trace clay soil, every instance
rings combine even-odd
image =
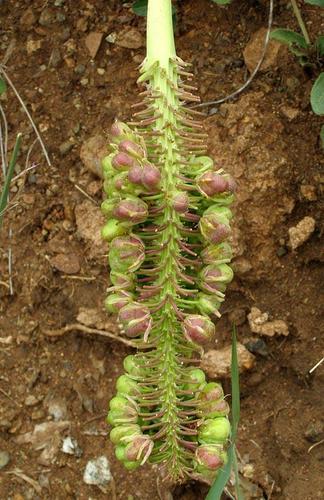
[[[105,251],[86,237],[80,228],[89,211],[97,213],[102,198],[101,181],[85,168],[80,159],[80,149],[84,141],[97,134],[107,136],[113,118],[129,119],[132,104],[138,101],[137,68],[146,48],[130,49],[104,40],[107,35],[133,29],[144,36],[144,19],[133,15],[129,4],[111,0],[0,1],[0,62],[6,57],[6,69],[41,132],[53,165],[48,166],[37,143],[31,152],[28,164],[38,166],[12,185],[11,198],[19,204],[7,214],[1,236],[0,271],[0,450],[9,453],[10,462],[0,470],[0,498],[8,500],[47,499],[102,499],[107,498],[152,500],[168,494],[158,491],[156,472],[148,466],[128,474],[115,459],[105,419],[108,400],[113,395],[116,378],[122,373],[122,358],[133,350],[120,342],[73,328],[60,336],[49,337],[49,332],[77,323],[92,312],[93,318],[82,323],[116,333],[115,318],[103,316],[103,302],[109,279]],[[303,71],[293,57],[283,48],[237,100],[209,108],[210,113],[204,121],[209,135],[209,150],[219,164],[232,173],[239,185],[235,213],[235,279],[229,288],[218,327],[217,348],[229,344],[232,321],[237,323],[239,340],[255,353],[254,369],[241,374],[241,420],[238,444],[242,481],[247,498],[293,500],[323,499],[323,401],[320,396],[324,365],[309,373],[323,355],[320,309],[321,253],[320,185],[323,156],[318,137],[322,120],[310,111],[309,96],[313,75]],[[254,33],[267,25],[268,2],[234,0],[229,7],[221,8],[207,0],[178,1],[177,42],[179,56],[192,63],[199,94],[204,102],[230,94],[246,80],[248,73],[242,53]],[[23,149],[17,169],[24,170],[27,152],[36,137],[11,89],[1,100],[9,125],[9,150],[18,131],[23,132]],[[40,459],[42,451],[18,439],[37,425],[54,420],[56,407],[69,426],[59,434],[59,450],[54,438],[55,455]],[[246,316],[254,306],[287,324],[289,336],[260,337],[251,331]],[[103,489],[83,483],[83,474],[87,461],[102,455],[108,457],[114,480]],[[287,231],[306,216],[314,218],[317,227],[304,244],[292,252]],[[209,488],[192,482],[172,489],[174,499],[203,499]],[[324,17],[317,7],[305,6],[303,11],[311,35],[323,33]],[[298,28],[285,0],[275,4],[274,26]],[[90,32],[105,33],[97,53],[92,60],[84,41]],[[74,456],[62,453],[60,439],[68,435],[76,439],[81,451]],[[11,247],[13,296],[10,294],[7,255]],[[99,231],[94,216],[91,231]],[[226,391],[230,390],[229,380],[223,380]],[[44,8],[49,12],[39,23]]]

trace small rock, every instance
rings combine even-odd
[[[302,184],[300,187],[300,192],[303,197],[308,201],[316,201],[317,199],[316,190],[315,186]]]
[[[250,261],[247,259],[243,257],[237,257],[233,262],[232,266],[233,266],[234,273],[239,276],[241,276],[247,274],[252,269],[252,265]]]
[[[64,141],[59,147],[59,149],[61,156],[64,156],[73,148],[74,144],[70,141]]]
[[[299,114],[299,110],[296,108],[295,108],[288,106],[282,106],[280,109],[280,110],[282,114],[283,115],[290,120],[291,120],[295,119],[298,115]]]
[[[293,251],[300,246],[310,238],[315,229],[315,219],[309,216],[306,216],[294,227],[289,228],[288,232],[289,234],[289,243]]]
[[[107,315],[105,311],[102,311],[95,308],[90,308],[80,307],[77,317],[77,321],[82,324],[86,326],[93,327],[104,330],[105,329],[111,330],[111,329],[115,330],[114,326],[111,323],[111,319]]]
[[[251,312],[247,315],[251,331],[258,334],[271,337],[275,335],[281,335],[285,336],[289,335],[289,331],[288,326],[283,320],[268,321],[268,313],[263,313],[256,307],[252,307]]]
[[[89,251],[90,257],[100,257],[107,253],[107,244],[101,239],[101,229],[105,223],[105,219],[99,208],[86,199],[83,203],[77,205],[75,209],[75,215],[78,235],[89,243]]]
[[[36,17],[32,9],[31,8],[27,8],[29,9],[26,9],[20,19],[20,25],[26,29],[28,30],[29,29],[36,23]]]
[[[97,32],[92,32],[88,34],[85,40],[85,44],[91,58],[94,59],[99,49],[103,37],[103,33]]]
[[[26,44],[26,46],[27,54],[30,55],[40,49],[42,45],[42,40],[28,40]]]
[[[269,353],[267,345],[263,339],[257,338],[256,339],[252,339],[248,341],[245,345],[248,350],[254,354],[256,354],[260,355],[264,357],[267,357]]]
[[[324,436],[324,425],[322,421],[317,420],[317,421],[311,423],[308,427],[305,432],[305,437],[309,442],[314,443],[318,442],[322,440]]]
[[[25,405],[30,407],[33,406],[37,405],[39,402],[39,401],[34,395],[30,395],[26,397],[24,403]]]
[[[88,28],[88,20],[84,17],[82,17],[78,19],[76,23],[76,28],[77,30],[82,32],[86,32]]]
[[[85,73],[86,69],[86,68],[83,64],[79,64],[74,68],[74,72],[79,75],[83,75]]]
[[[105,73],[105,69],[103,68],[97,68],[97,73],[101,76],[103,76]]]
[[[58,421],[63,420],[67,418],[67,404],[65,398],[55,397],[49,401],[48,406],[48,414],[52,417],[53,417],[54,421]]]
[[[232,346],[231,345],[219,350],[208,350],[203,356],[201,366],[210,378],[223,378],[231,376],[231,352]],[[255,358],[239,341],[237,344],[237,350],[239,370],[241,372],[249,370],[254,366]]]
[[[117,33],[115,32],[113,32],[109,34],[105,37],[105,40],[109,43],[113,44],[115,43],[117,38]]]
[[[101,163],[102,159],[107,155],[107,140],[101,135],[97,135],[90,138],[83,143],[81,147],[80,154],[80,158],[83,163],[88,170],[98,177],[103,178]]]
[[[127,28],[118,33],[115,41],[116,45],[117,45],[124,48],[133,49],[137,49],[143,46],[144,44],[144,40],[141,34],[137,29],[133,28]]]
[[[50,262],[53,267],[62,272],[66,274],[77,274],[80,270],[80,264],[79,257],[75,254],[71,253],[69,254],[59,254],[51,258],[50,257]]]
[[[51,53],[49,61],[49,66],[54,68],[58,67],[62,60],[61,54],[59,49],[58,48],[54,48]]]
[[[265,37],[267,32],[267,28],[261,28],[253,34],[251,39],[245,48],[243,52],[244,60],[246,65],[250,72],[253,72],[257,65],[260,59],[263,50]],[[285,50],[282,44],[275,40],[270,40],[268,45],[266,54],[259,71],[266,71],[271,68],[276,67],[280,59],[280,55],[279,53]]]
[[[4,468],[9,462],[10,461],[10,457],[9,452],[0,450],[0,470]]]
[[[91,485],[105,486],[111,479],[111,474],[109,466],[109,462],[105,456],[101,456],[96,459],[88,461],[84,472],[83,479],[86,484]]]
[[[74,455],[78,458],[80,458],[81,457],[83,453],[76,440],[77,439],[72,438],[69,436],[63,440],[61,451],[62,449],[62,452],[67,454]]]

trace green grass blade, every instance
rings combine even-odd
[[[233,463],[233,468],[235,480],[235,487],[236,499],[239,500],[244,500],[244,496],[242,492],[241,493],[239,476],[238,467],[238,463],[237,459],[236,448],[234,444]]]
[[[8,195],[11,181],[13,176],[16,163],[20,147],[22,135],[20,132],[17,136],[15,144],[12,155],[10,161],[8,170],[6,176],[4,180],[4,184],[0,196],[0,228],[1,230],[3,219],[3,213],[6,208],[8,201]]]
[[[235,443],[240,415],[240,400],[239,377],[237,350],[236,329],[234,325],[232,333],[232,355],[231,366],[232,400],[232,434],[231,438],[232,442],[228,451],[228,461],[223,469],[219,473],[209,491],[206,500],[220,500],[225,487],[230,477],[231,471],[233,466],[235,476],[237,499],[240,500],[244,500],[239,488],[239,483],[238,472],[235,448]]]

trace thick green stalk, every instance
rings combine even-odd
[[[171,0],[148,0],[147,27],[147,62],[149,66],[158,61],[161,68],[168,68],[170,58],[174,58],[176,54],[174,40],[172,18],[172,7]]]

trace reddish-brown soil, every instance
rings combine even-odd
[[[0,471],[0,498],[9,500],[46,499],[95,499],[114,498],[110,485],[106,491],[83,483],[83,471],[89,459],[103,455],[108,456],[118,499],[159,499],[156,474],[149,466],[128,474],[115,459],[104,416],[117,376],[122,372],[122,359],[131,350],[119,342],[74,330],[50,339],[45,332],[75,323],[80,307],[101,311],[108,280],[107,258],[79,236],[75,215],[77,207],[87,199],[75,186],[79,186],[99,205],[101,198],[101,182],[84,168],[79,156],[82,143],[96,133],[107,134],[114,117],[130,118],[132,103],[138,101],[137,68],[145,49],[126,49],[103,40],[93,61],[84,44],[89,32],[118,33],[131,26],[145,34],[144,20],[131,13],[130,5],[114,0],[46,1],[1,0],[0,5],[0,61],[7,55],[6,69],[40,130],[53,164],[49,168],[38,146],[33,149],[29,161],[38,165],[26,178],[17,196],[13,189],[12,198],[20,204],[6,215],[0,243],[0,337],[8,341],[0,344],[0,450],[10,453],[10,463]],[[284,49],[271,67],[259,73],[251,85],[236,101],[225,104],[205,120],[211,155],[237,179],[239,186],[235,222],[237,275],[228,292],[218,330],[218,345],[228,344],[233,317],[237,319],[239,341],[254,347],[257,336],[251,333],[246,316],[253,305],[270,314],[270,318],[284,320],[290,329],[287,337],[264,338],[263,350],[257,352],[255,368],[241,377],[241,421],[238,445],[246,498],[293,500],[323,499],[323,398],[323,364],[310,374],[309,370],[323,357],[320,310],[321,306],[320,188],[323,157],[318,138],[321,120],[310,111],[309,98],[312,79]],[[267,24],[267,1],[236,1],[224,10],[206,0],[186,0],[178,3],[177,51],[183,59],[192,62],[199,93],[204,102],[224,96],[239,87],[247,76],[242,53],[252,34]],[[27,444],[18,444],[17,437],[50,420],[47,407],[52,400],[63,401],[70,426],[65,433],[76,439],[83,452],[80,458],[59,452],[47,466],[39,464],[40,451]],[[11,150],[17,130],[23,132],[23,153],[19,159],[19,169],[24,169],[26,152],[34,139],[33,131],[11,90],[2,101],[8,121]],[[295,252],[288,248],[288,229],[307,215],[316,220],[316,231]],[[204,499],[208,488],[191,482],[172,491],[175,499]],[[323,10],[309,6],[303,8],[308,27],[313,36],[324,28]],[[297,27],[284,0],[275,4],[275,26]],[[76,270],[58,271],[52,263],[63,254]],[[7,248],[12,250],[13,296],[8,291]],[[40,14],[47,7],[55,18],[39,25]],[[40,41],[39,49],[27,54],[29,41]],[[49,61],[54,49],[60,52],[53,66]],[[36,481],[32,484],[17,475],[17,470]],[[108,327],[114,328],[114,318],[107,318]],[[13,231],[11,241],[7,238],[9,225]]]

